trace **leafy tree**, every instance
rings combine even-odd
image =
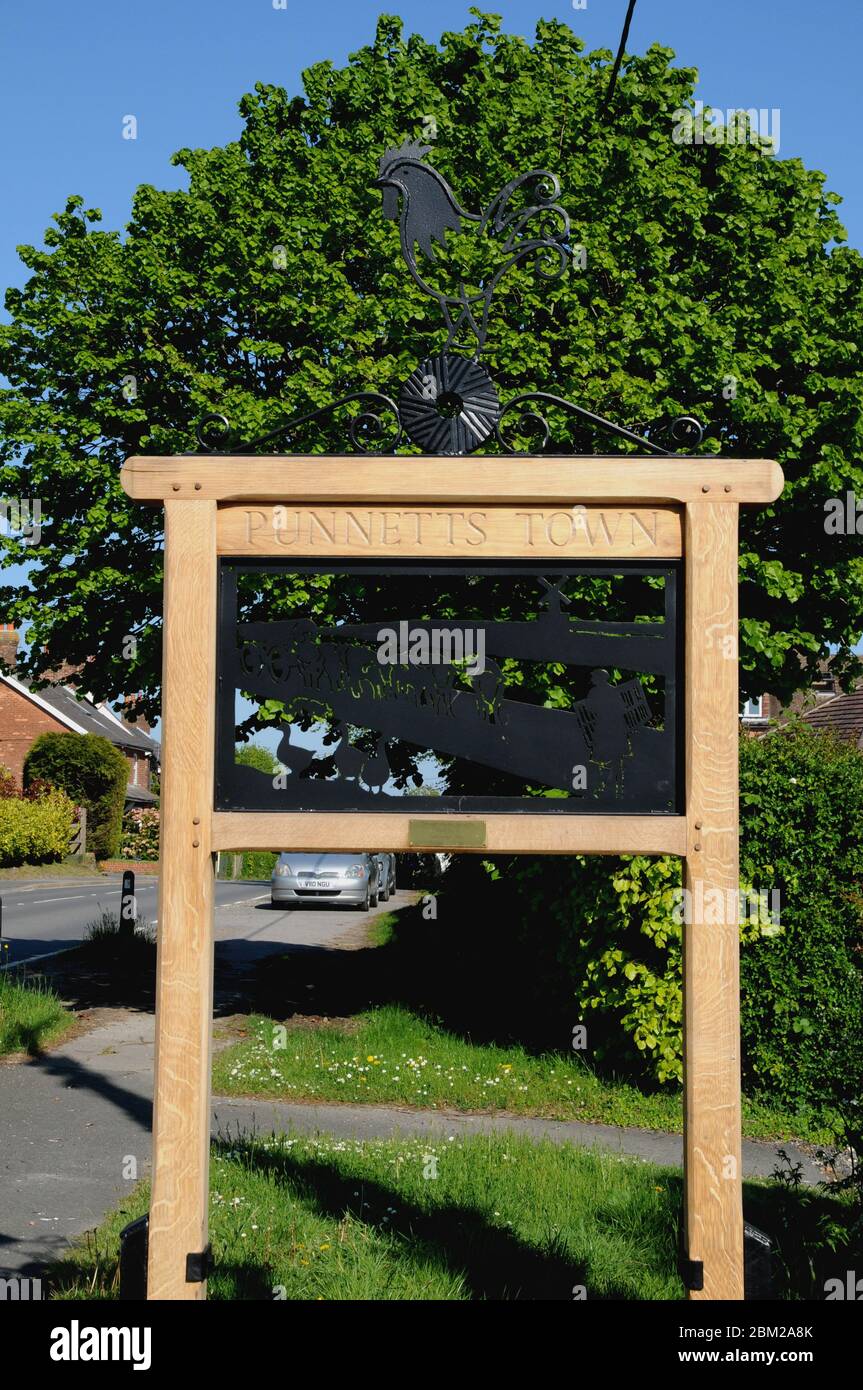
[[[385,149],[436,130],[433,161],[469,209],[485,205],[515,171],[544,166],[560,173],[576,240],[587,248],[587,264],[551,286],[524,267],[503,284],[486,354],[503,397],[528,389],[552,390],[630,426],[653,429],[686,410],[707,422],[706,450],[735,456],[779,458],[789,479],[781,503],[742,514],[741,645],[744,689],[789,695],[835,644],[837,666],[849,680],[859,666],[851,652],[863,625],[863,562],[850,537],[824,535],[824,503],[851,488],[863,496],[860,354],[861,256],[840,244],[846,238],[821,174],[765,152],[761,143],[674,143],[675,111],[692,104],[695,71],[673,67],[671,50],[657,45],[624,61],[610,115],[603,111],[611,53],[589,52],[563,22],[539,21],[534,42],[501,32],[499,19],[473,9],[474,21],[432,45],[383,15],[373,41],[340,69],[325,60],[305,71],[303,96],[261,83],[240,101],[243,134],[224,148],[180,150],[173,159],[189,176],[186,190],[139,187],[125,234],[99,229],[100,213],[71,196],[38,247],[20,248],[31,279],[5,297],[11,323],[0,327],[0,370],[10,382],[0,398],[0,493],[41,498],[45,522],[40,546],[7,543],[4,564],[35,558],[28,585],[0,587],[3,617],[30,624],[29,674],[88,659],[88,684],[97,700],[141,690],[151,716],[158,704],[161,513],[127,500],[117,476],[127,455],[193,449],[193,423],[212,409],[224,409],[242,440],[357,389],[394,393],[422,357],[445,341],[437,309],[410,280],[399,257],[396,225],[384,219],[374,180]],[[629,448],[585,433],[568,418],[555,421],[557,448]],[[296,430],[289,447],[316,453],[333,447],[333,431],[311,423]],[[304,593],[305,608],[326,620],[330,602],[325,581]]]
[[[128,765],[121,752],[107,739],[99,735],[67,733],[44,733],[36,739],[26,757],[24,767],[24,786],[43,780],[64,791],[75,804],[87,809],[87,850],[94,853],[98,859],[110,859],[119,853],[125,795],[128,778]]]
[[[280,770],[278,761],[268,748],[258,744],[250,743],[243,745],[238,745],[235,752],[235,763],[242,765],[249,766],[269,775],[274,775]]]

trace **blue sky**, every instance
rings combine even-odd
[[[125,225],[136,185],[177,186],[185,175],[168,164],[176,148],[220,144],[240,134],[237,100],[260,79],[300,91],[302,69],[325,56],[342,65],[349,53],[373,37],[376,16],[383,10],[401,14],[407,28],[435,41],[445,29],[464,27],[469,15],[465,0],[390,0],[380,5],[359,0],[285,0],[286,9],[274,9],[274,0],[155,0],[5,0],[2,33],[6,60],[0,94],[0,128],[3,132],[4,196],[0,213],[0,280],[4,286],[23,281],[15,244],[40,241],[44,229],[71,192],[102,209],[106,228]],[[700,69],[700,99],[719,108],[778,107],[781,113],[781,156],[798,156],[827,175],[827,187],[844,196],[842,212],[852,244],[863,246],[863,195],[860,177],[858,64],[863,41],[863,6],[856,0],[638,0],[628,48],[640,52],[656,40],[675,49],[680,63]],[[588,49],[617,46],[627,0],[588,0],[586,9],[575,10],[571,0],[499,0],[484,7],[504,16],[505,28],[532,37],[537,16],[563,18],[585,39]],[[123,116],[137,117],[137,140],[122,139]]]
[[[19,242],[39,243],[52,215],[73,192],[104,211],[104,227],[124,227],[138,183],[176,188],[186,176],[168,163],[179,147],[219,145],[239,135],[238,99],[258,81],[278,83],[297,93],[303,68],[325,57],[343,65],[349,53],[373,38],[376,16],[383,10],[400,14],[407,28],[435,41],[445,29],[462,29],[469,18],[466,0],[393,0],[383,4],[346,0],[275,0],[148,0],[6,0],[0,29],[6,60],[0,94],[4,195],[0,209],[0,281],[3,287],[24,282],[25,273],[14,249]],[[638,0],[627,49],[641,53],[654,41],[672,47],[679,63],[700,70],[699,98],[716,108],[778,108],[781,115],[780,157],[798,156],[827,175],[827,188],[843,196],[841,211],[852,244],[863,247],[863,192],[861,188],[857,72],[863,40],[863,4],[851,0]],[[583,10],[567,0],[500,0],[485,7],[503,16],[505,29],[532,37],[538,17],[566,19],[591,48],[617,48],[627,0],[587,0]],[[123,119],[133,114],[137,121],[137,139],[122,139]]]

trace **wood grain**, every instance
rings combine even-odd
[[[195,1300],[206,1298],[206,1283],[185,1283],[186,1254],[202,1252],[207,1243],[213,947],[212,924],[214,864],[210,839],[215,723],[216,554],[216,505],[169,500],[165,509],[165,544],[161,849],[156,1008],[156,1049],[153,1135],[153,1175],[149,1230],[148,1299]]]
[[[692,896],[693,920],[684,926],[684,1173],[686,1232],[690,1259],[704,1261],[704,1289],[690,1294],[693,1299],[743,1299],[743,1233],[741,1164],[739,985],[739,930],[736,908],[738,885],[738,716],[737,625],[738,509],[733,503],[716,508],[694,503],[686,512],[686,694],[687,842],[683,884]],[[727,906],[720,924],[704,906],[719,889]]]
[[[687,825],[684,816],[533,815],[529,813],[458,817],[459,822],[478,820],[486,825],[486,847],[464,852],[482,853],[615,854],[622,853],[685,854]],[[212,843],[215,850],[262,850],[279,851],[347,850],[410,851],[410,825],[417,813],[216,812],[212,816]],[[443,831],[440,839],[424,846],[429,850],[448,849]]]
[[[608,507],[557,508],[481,506],[421,508],[326,505],[315,506],[223,504],[218,511],[218,553],[238,557],[412,557],[583,557],[604,559],[677,558],[682,554],[682,520],[681,509]]]
[[[129,497],[154,503],[169,499],[303,503],[347,502],[397,505],[402,502],[438,502],[449,506],[492,502],[536,505],[621,501],[634,506],[644,503],[667,504],[699,501],[764,503],[778,498],[784,478],[779,464],[768,460],[725,460],[700,458],[500,457],[493,458],[281,456],[277,457],[202,455],[198,456],[136,456],[128,459],[120,475]]]

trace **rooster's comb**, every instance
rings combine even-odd
[[[395,163],[407,160],[421,161],[426,154],[430,152],[432,146],[406,140],[398,149],[389,149],[380,160],[379,171],[379,177],[384,177]]]

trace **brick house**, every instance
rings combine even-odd
[[[745,701],[740,713],[741,726],[748,732],[757,736],[767,731],[769,726],[792,714],[800,715],[804,722],[817,729],[831,730],[854,741],[863,752],[863,681],[850,693],[844,693],[837,679],[831,672],[828,664],[824,663],[818,676],[807,689],[797,692],[785,707],[775,696],[767,694]]]
[[[92,733],[105,737],[123,753],[129,768],[126,801],[126,807],[155,805],[158,798],[151,788],[151,781],[159,766],[159,745],[146,731],[147,726],[139,719],[132,723],[121,718],[105,704],[97,705],[85,695],[78,694],[73,687],[60,681],[39,690],[32,690],[20,674],[14,673],[19,635],[10,623],[0,624],[0,669],[0,763],[9,768],[20,786],[22,782],[25,757],[36,738],[46,732]]]
[[[827,730],[853,742],[858,750],[863,751],[863,684],[848,694],[841,694],[804,713],[803,720],[817,730]]]

